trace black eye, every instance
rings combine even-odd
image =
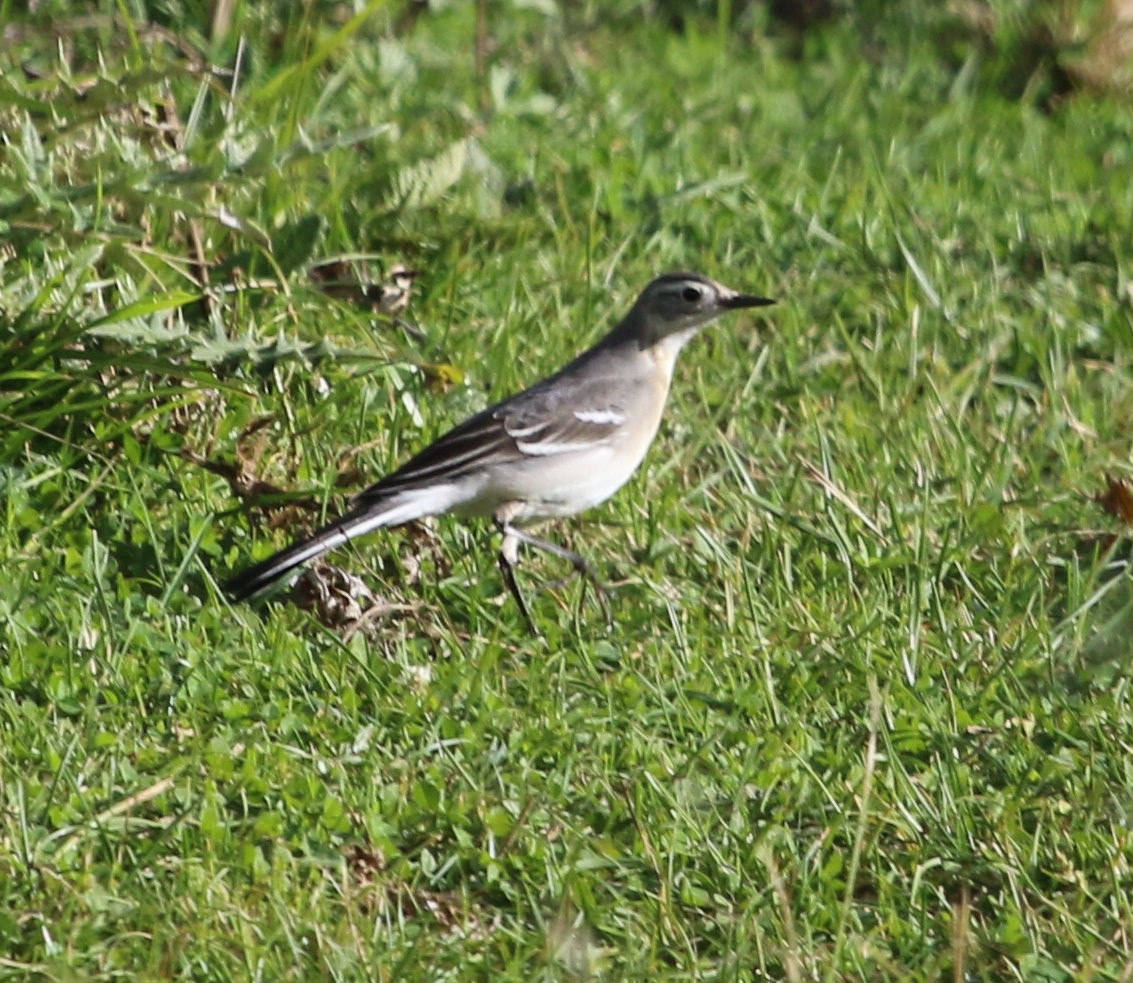
[[[701,298],[701,291],[697,288],[693,286],[686,286],[682,292],[682,299],[688,303],[695,303]]]

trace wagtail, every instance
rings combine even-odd
[[[624,319],[600,341],[552,376],[478,413],[437,439],[398,469],[355,496],[347,513],[310,535],[239,574],[226,587],[236,601],[255,595],[299,566],[370,531],[440,514],[490,518],[503,536],[498,561],[504,579],[531,631],[538,632],[515,575],[520,543],[563,557],[593,582],[605,604],[602,583],[581,555],[529,533],[525,527],[537,521],[574,515],[607,500],[635,473],[657,432],[678,353],[702,328],[730,311],[773,304],[774,300],[742,294],[697,273],[678,272],[662,275],[647,286]]]

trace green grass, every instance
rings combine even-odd
[[[202,15],[118,3],[80,22],[60,3],[14,20],[0,64],[0,562],[0,975],[40,978],[1127,980],[1132,971],[1133,881],[1128,531],[1095,500],[1112,478],[1129,480],[1133,337],[1133,120],[1128,105],[1080,96],[1047,112],[994,91],[995,70],[953,36],[942,54],[931,17],[847,20],[788,39],[751,9],[696,5],[682,32],[628,0],[613,6],[489,5],[482,72],[476,66],[474,5],[454,4],[404,23],[394,7],[243,5],[228,36],[207,42]],[[299,509],[268,514],[238,497],[225,467],[334,511],[354,491],[473,410],[546,374],[596,338],[658,271],[690,267],[782,301],[765,316],[728,318],[685,352],[664,428],[641,474],[605,507],[544,532],[583,551],[617,587],[613,631],[578,584],[531,597],[544,637],[532,640],[498,579],[491,530],[440,519],[430,531],[380,534],[336,556],[399,609],[361,631],[338,632],[286,603],[230,606],[216,585],[319,517]],[[311,260],[360,252],[425,271],[410,313],[428,335],[420,343],[315,288],[305,271]],[[561,574],[553,559],[526,557],[525,583]],[[248,44],[238,82],[202,66],[233,67],[240,34]]]

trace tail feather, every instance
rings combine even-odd
[[[291,545],[243,571],[225,585],[225,591],[235,601],[242,601],[257,595],[300,566],[374,529],[402,524],[432,513],[429,503],[421,500],[418,496],[400,496],[389,502],[369,505],[348,513],[306,538]]]

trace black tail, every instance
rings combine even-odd
[[[242,601],[262,592],[278,580],[305,563],[324,554],[373,529],[396,523],[398,517],[393,510],[370,507],[361,511],[349,513],[319,530],[306,539],[299,541],[241,572],[225,585],[225,591],[235,601]]]
[[[306,562],[346,542],[347,537],[333,526],[321,531],[310,538],[298,542],[244,570],[225,585],[225,591],[235,601],[242,601],[262,592],[278,580]]]

